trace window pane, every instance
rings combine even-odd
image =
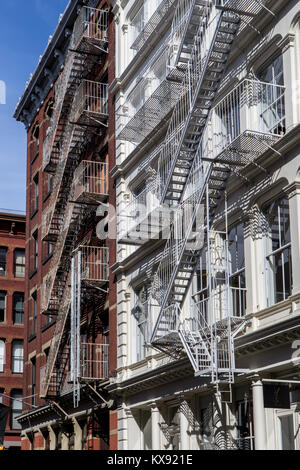
[[[18,293],[14,294],[14,315],[13,320],[15,324],[24,324],[24,294],[22,293]]]
[[[22,411],[22,392],[17,391],[13,391],[11,394],[11,428],[17,430],[21,429],[21,425],[17,422],[16,418],[21,415]]]
[[[269,305],[285,300],[291,295],[292,287],[292,273],[291,250],[290,246],[286,247],[286,245],[290,245],[291,241],[290,230],[289,206],[287,198],[282,198],[270,204],[265,210],[266,222],[267,265],[267,269],[269,292]]]
[[[4,292],[0,292],[0,323],[4,323],[5,322],[5,318],[6,300],[6,293]]]
[[[15,373],[23,373],[23,366],[24,350],[23,341],[17,341],[17,340],[13,342],[12,353],[12,372]]]
[[[15,250],[15,277],[25,278],[25,250]]]
[[[0,372],[4,372],[5,358],[5,342],[2,340],[0,340]]]
[[[5,276],[6,274],[6,263],[7,249],[2,247],[0,249],[0,276]]]

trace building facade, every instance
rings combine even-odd
[[[31,398],[24,403],[23,412],[18,421],[22,427],[22,450],[103,450],[116,447],[116,410],[104,387],[113,375],[116,365],[116,319],[116,288],[108,267],[115,262],[115,241],[107,239],[105,230],[108,205],[115,205],[114,184],[108,172],[114,165],[114,108],[107,89],[114,78],[114,31],[113,18],[109,4],[104,1],[76,2],[69,2],[17,106],[14,117],[25,124],[28,136],[27,165],[27,209],[26,254],[24,393]]]
[[[117,261],[112,268],[117,280],[118,365],[115,380],[106,388],[118,402],[118,448],[127,450],[260,449],[299,449],[299,396],[300,293],[299,264],[300,246],[299,131],[300,9],[297,0],[244,1],[240,0],[208,1],[196,0],[116,1],[112,2],[116,26],[116,79],[110,87],[115,96],[116,128],[116,164],[111,173],[115,180],[118,216]]]
[[[4,449],[19,450],[21,446],[21,428],[16,418],[22,413],[23,381],[24,334],[24,303],[25,281],[25,215],[9,213],[0,213],[0,403],[10,408],[4,440]]]

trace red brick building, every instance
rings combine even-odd
[[[25,216],[11,213],[0,213],[0,403],[11,408],[7,422],[4,444],[5,449],[17,449],[21,447],[20,426],[16,419],[22,409],[23,375],[24,333],[24,301],[25,279]]]
[[[115,166],[114,107],[108,86],[114,79],[114,34],[113,17],[108,2],[88,1],[84,6],[77,0],[69,3],[15,111],[15,118],[24,122],[28,135],[27,162],[26,294],[25,299],[25,361],[24,388],[26,396],[31,396],[30,403],[24,403],[23,412],[19,420],[22,427],[22,450],[103,450],[116,448],[116,405],[106,391],[116,368],[116,287],[109,266],[114,264],[116,255],[115,240],[98,236],[97,227],[105,227],[108,204],[115,206],[115,188],[108,171]]]

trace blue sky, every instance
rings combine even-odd
[[[29,78],[30,74],[35,70],[39,57],[44,51],[48,42],[49,35],[54,32],[60,14],[64,12],[69,0],[7,0],[1,1],[0,18],[0,81],[4,81],[6,85],[6,104],[0,104],[0,210],[5,209],[25,211],[26,205],[25,193],[26,189],[26,133],[24,125],[15,121],[12,116],[19,97],[23,94],[26,82]]]

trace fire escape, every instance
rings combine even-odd
[[[232,296],[228,239],[226,184],[231,173],[243,178],[241,170],[248,165],[258,165],[257,158],[285,134],[284,87],[248,79],[241,82],[220,102],[215,105],[215,99],[235,40],[247,26],[257,31],[252,23],[259,14],[274,15],[266,6],[266,1],[223,0],[219,1],[190,0],[178,4],[174,17],[172,30],[181,37],[170,48],[169,80],[180,81],[181,90],[170,119],[167,133],[160,153],[155,191],[156,201],[171,208],[174,220],[153,281],[149,302],[155,326],[150,341],[153,347],[175,357],[186,352],[196,375],[209,376],[212,384],[216,386],[224,401],[231,401],[231,388],[236,373],[241,372],[235,366],[234,337],[246,327],[245,317],[236,311]],[[206,273],[208,289],[207,298],[199,300],[196,295],[192,296],[191,305],[187,306],[192,280],[199,269],[199,260],[204,252],[207,263]],[[214,216],[224,203],[225,222],[223,231],[216,231],[213,226]],[[150,203],[142,216],[144,220],[153,208]],[[198,220],[198,235],[194,229]],[[137,223],[141,224],[140,213]]]
[[[48,206],[43,215],[42,239],[55,244],[49,270],[42,287],[41,298],[41,312],[56,319],[55,329],[52,339],[48,358],[41,385],[41,396],[54,399],[60,395],[66,382],[70,382],[74,395],[74,402],[78,406],[81,376],[86,380],[103,380],[107,375],[108,355],[108,345],[91,344],[80,339],[80,327],[86,320],[81,312],[82,303],[87,303],[98,291],[98,297],[103,297],[108,291],[108,248],[104,246],[90,246],[90,237],[83,237],[83,228],[92,223],[96,207],[107,200],[108,192],[108,162],[96,154],[92,161],[84,159],[85,153],[93,137],[102,140],[108,126],[108,84],[91,81],[88,76],[96,63],[105,62],[108,51],[108,11],[83,6],[80,11],[74,27],[64,67],[56,85],[55,94],[55,107],[43,150],[44,171],[54,174],[52,191]],[[69,364],[70,350],[72,359]]]

